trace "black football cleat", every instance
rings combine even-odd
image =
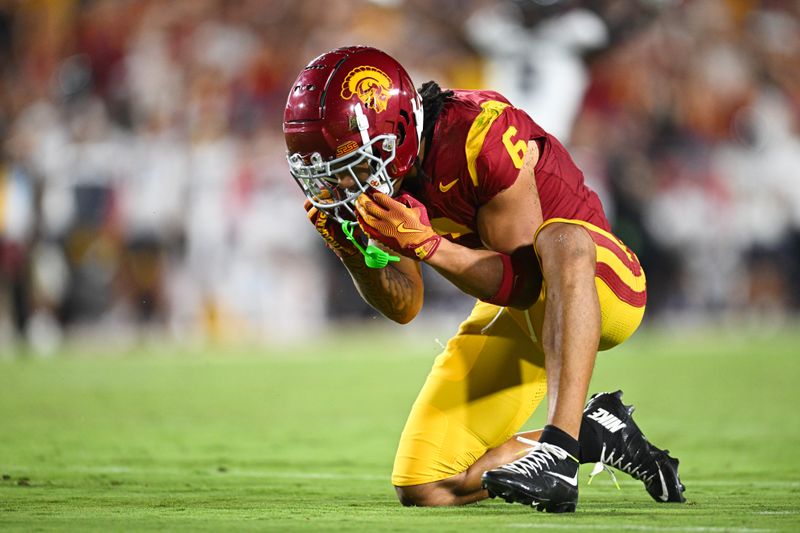
[[[482,477],[482,485],[492,498],[499,496],[509,503],[515,502],[535,507],[539,511],[558,513],[575,511],[578,498],[578,460],[559,447],[548,443],[533,443],[534,447],[523,457],[513,462],[484,473]]]
[[[622,390],[611,393],[605,392],[593,395],[584,410],[581,432],[582,461],[586,463],[597,462],[592,478],[604,468],[609,471],[616,482],[609,466],[624,472],[643,482],[647,491],[656,502],[685,502],[684,492],[685,488],[678,475],[679,460],[669,456],[669,451],[659,449],[648,441],[632,418],[634,406],[626,406],[621,402]]]

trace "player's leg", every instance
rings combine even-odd
[[[548,404],[548,421],[541,438],[542,444],[521,459],[485,474],[484,483],[492,493],[526,504],[536,503],[538,509],[558,512],[573,511],[577,502],[577,475],[580,451],[577,440],[583,416],[583,409],[598,347],[608,347],[624,340],[639,326],[644,310],[644,275],[634,255],[612,235],[585,223],[560,219],[546,221],[537,234],[537,245],[542,246],[541,239],[566,241],[568,252],[595,275],[588,279],[578,276],[570,277],[563,283],[546,282],[546,304],[533,310],[541,330],[547,356]],[[619,299],[629,299],[631,313],[619,315],[614,304]],[[579,328],[570,335],[565,335],[564,326],[567,322]],[[603,286],[610,288],[613,301],[604,301]],[[555,271],[543,263],[543,271]],[[578,305],[567,306],[569,298]],[[567,287],[562,292],[557,286]]]
[[[482,486],[481,476],[486,471],[515,460],[531,448],[531,444],[524,441],[536,441],[540,436],[541,430],[523,432],[509,439],[498,447],[490,449],[474,463],[464,471],[441,480],[413,485],[395,487],[400,501],[403,505],[426,506],[442,506],[471,504],[487,498],[489,494]],[[517,440],[520,436],[525,440]]]
[[[668,450],[661,450],[646,438],[633,419],[633,406],[622,405],[622,391],[594,394],[584,410],[580,439],[582,462],[595,462],[615,467],[643,482],[648,493],[657,502],[684,502],[684,487],[678,475],[678,460],[669,456]],[[635,255],[614,235],[589,225],[585,226],[597,245],[597,265],[608,265],[597,269],[596,284],[602,312],[602,333],[600,350],[606,350],[623,342],[634,332],[641,320],[646,297],[644,276]]]
[[[601,336],[601,319],[600,304],[592,274],[595,269],[595,246],[582,227],[570,224],[551,224],[541,229],[537,235],[539,244],[543,246],[545,241],[572,241],[567,246],[555,246],[564,250],[565,261],[586,263],[586,276],[573,275],[563,282],[554,283],[552,279],[547,281],[547,299],[542,335],[548,373],[548,424],[559,437],[559,433],[567,433],[557,443],[571,439],[575,446],[574,450],[566,450],[578,456],[577,441],[579,433],[583,408],[594,367],[597,350]],[[566,270],[555,265],[549,271],[554,273]],[[565,329],[569,324],[572,335],[567,335]]]
[[[479,303],[436,361],[413,407],[403,432],[395,461],[393,480],[401,502],[407,505],[452,505],[470,503],[486,497],[487,493],[481,487],[481,474],[486,470],[511,461],[530,446],[512,438],[544,398],[546,391],[543,352],[531,339],[527,330],[522,330],[504,309],[484,303]]]

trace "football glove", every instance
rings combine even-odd
[[[353,244],[346,237],[338,221],[331,217],[324,211],[320,210],[313,206],[309,200],[306,200],[304,204],[308,219],[314,226],[317,231],[325,241],[328,248],[341,258],[350,257],[359,253]],[[360,227],[355,227],[353,233],[354,238],[365,244],[368,239]]]
[[[442,237],[435,233],[431,226],[426,209],[422,203],[406,193],[399,195],[394,199],[387,195],[379,192],[361,194],[355,202],[357,218],[362,229],[372,238],[404,256],[420,260],[428,259],[437,251]]]

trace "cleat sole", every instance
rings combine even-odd
[[[539,503],[536,507],[537,511],[544,511],[548,513],[566,513],[575,512],[576,508],[576,503],[572,502],[565,502],[557,504],[553,504],[548,502],[549,503]]]
[[[535,508],[538,512],[558,513],[575,512],[577,504],[576,502],[564,502],[558,503],[538,500],[524,492],[504,485],[494,484],[491,479],[483,479],[482,487],[488,491],[489,495],[493,498],[497,496],[501,497],[505,502],[510,504],[517,503]]]

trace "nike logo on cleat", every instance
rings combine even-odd
[[[669,494],[663,474],[660,468],[660,466],[656,465],[657,467],[661,485],[662,493],[659,497],[663,502],[667,502],[669,498]]]
[[[573,486],[577,486],[578,482],[578,473],[577,471],[573,477],[568,477],[564,475],[552,471],[548,471],[543,473],[545,473],[563,480],[569,484]]]

